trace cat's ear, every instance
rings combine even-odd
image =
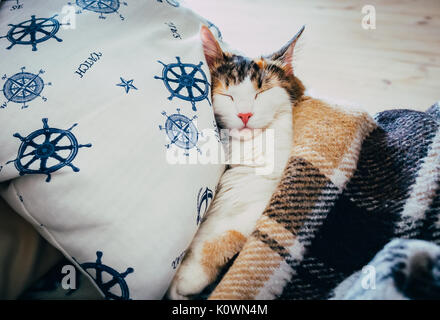
[[[281,49],[267,57],[268,59],[276,61],[280,61],[282,64],[284,69],[288,75],[293,75],[293,67],[292,65],[294,49],[297,42],[303,32],[306,26],[302,26],[302,27],[292,39],[284,46]]]
[[[200,32],[205,57],[210,70],[214,69],[217,62],[223,59],[223,52],[219,44],[209,28],[203,25]]]

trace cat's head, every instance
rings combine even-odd
[[[223,51],[215,38],[207,27],[202,27],[201,36],[205,57],[210,70],[213,106],[216,119],[220,128],[235,129],[241,130],[246,128],[253,129],[266,129],[279,117],[285,112],[291,112],[292,105],[304,94],[304,88],[300,80],[294,76],[292,61],[295,44],[303,31],[304,27],[280,50],[270,55],[253,59]]]

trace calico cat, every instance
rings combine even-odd
[[[205,57],[211,74],[213,107],[217,123],[220,129],[231,129],[231,144],[240,144],[245,153],[238,163],[230,164],[220,180],[217,193],[186,255],[173,280],[167,294],[169,299],[188,299],[200,293],[203,289],[214,281],[227,262],[240,251],[247,238],[253,230],[257,220],[263,212],[279,182],[290,153],[293,133],[292,122],[292,109],[304,94],[304,87],[300,80],[294,75],[292,62],[295,45],[303,31],[304,27],[280,50],[270,55],[252,59],[236,54],[223,51],[218,42],[207,27],[202,27],[201,36]],[[273,155],[269,156],[263,150],[253,147],[254,140],[269,129],[273,129],[274,138]],[[264,159],[260,165],[269,169],[269,174],[256,174],[255,167],[247,160]]]

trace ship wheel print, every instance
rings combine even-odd
[[[81,171],[71,163],[77,155],[79,149],[85,147],[89,148],[93,145],[89,144],[84,145],[78,144],[76,137],[70,132],[77,124],[66,130],[49,127],[47,118],[42,118],[43,128],[33,132],[26,137],[22,137],[19,133],[15,133],[13,136],[21,140],[22,142],[19,148],[17,158],[6,163],[8,164],[13,162],[16,168],[19,172],[20,176],[27,174],[43,174],[47,175],[46,182],[50,182],[52,173],[68,165],[75,172]]]
[[[96,284],[101,290],[105,296],[106,299],[113,300],[129,300],[130,296],[129,289],[125,280],[126,276],[134,272],[134,268],[127,268],[126,272],[120,273],[114,269],[106,265],[102,264],[102,258],[103,254],[100,250],[95,253],[97,257],[96,262],[92,263],[90,262],[81,264],[82,269],[90,275],[94,280]],[[110,279],[106,283],[106,279]]]
[[[208,209],[211,202],[213,198],[213,194],[212,190],[207,187],[205,188],[201,188],[199,191],[197,199],[197,210],[198,214],[197,215],[197,225],[199,225]]]
[[[55,15],[49,18],[38,18],[34,15],[32,15],[30,20],[24,21],[18,24],[9,24],[11,28],[6,36],[1,36],[0,39],[7,38],[12,44],[6,49],[10,49],[17,45],[32,45],[32,51],[37,51],[37,44],[48,40],[53,38],[59,42],[62,42],[62,39],[58,38],[56,35],[60,28],[60,22],[54,18],[58,15]]]
[[[121,20],[126,20],[118,11],[122,3],[118,0],[76,0],[76,5],[80,7],[83,10],[91,11],[92,12],[99,13],[99,19],[106,19],[105,15],[109,14],[118,13]],[[123,6],[127,6],[127,2],[122,2]],[[83,11],[77,11],[78,14]],[[67,4],[72,5],[70,2]]]
[[[45,83],[41,77],[42,74],[44,74],[44,70],[40,70],[37,74],[34,74],[29,72],[25,72],[25,67],[21,67],[21,72],[17,73],[10,77],[4,75],[1,79],[6,81],[0,91],[2,91],[7,101],[0,105],[0,108],[6,108],[7,104],[11,102],[22,104],[22,110],[28,107],[27,103],[39,97],[44,101],[48,99],[40,95],[43,90],[45,85],[51,86],[51,83]]]
[[[208,97],[210,85],[204,72],[201,68],[204,62],[200,62],[198,65],[187,63],[182,63],[180,57],[176,57],[178,63],[165,64],[161,61],[157,61],[163,65],[162,77],[156,76],[153,78],[163,80],[165,86],[171,94],[167,99],[171,100],[175,97],[192,102],[192,109],[196,111],[195,103],[206,99],[211,106],[211,103]]]
[[[210,21],[207,21],[207,27],[212,30],[213,28],[217,34],[217,38],[221,41],[223,40],[221,31],[220,30],[215,24]]]
[[[195,147],[200,154],[202,152],[197,146],[198,139],[200,134],[193,122],[194,119],[198,119],[196,115],[191,119],[180,113],[180,109],[178,108],[176,113],[168,116],[165,111],[161,114],[167,118],[164,126],[159,126],[159,130],[164,130],[170,141],[171,142],[165,146],[169,149],[173,144],[180,148],[185,150],[185,155],[189,157],[189,150]]]

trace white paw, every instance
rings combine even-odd
[[[187,300],[196,295],[202,292],[204,288],[210,284],[208,276],[203,269],[203,267],[198,264],[187,264],[182,265],[177,272],[176,276],[175,276],[167,293],[167,297],[172,300]]]

